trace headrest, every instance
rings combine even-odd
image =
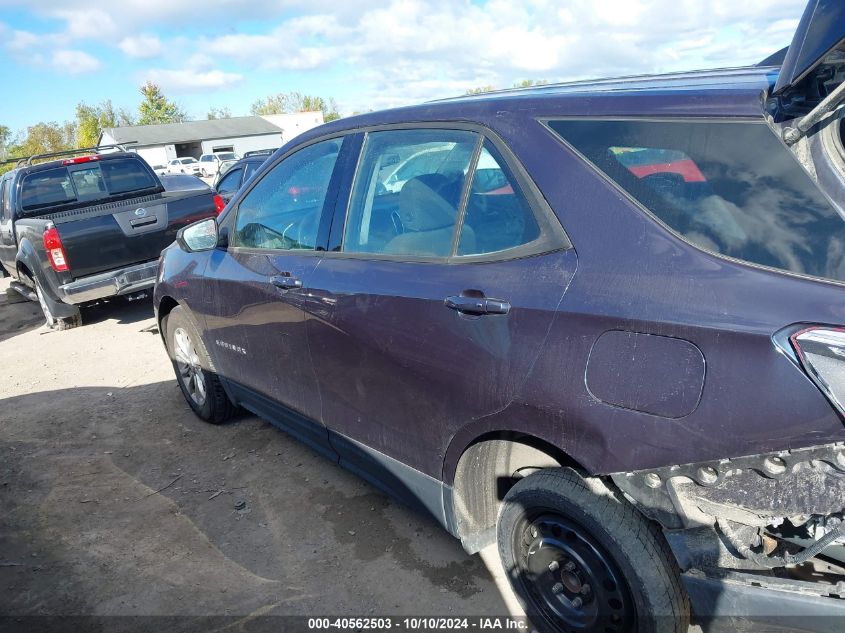
[[[401,189],[399,200],[399,214],[405,231],[429,231],[450,226],[455,223],[456,210],[448,201],[441,196],[433,186],[434,183],[427,183],[424,177],[416,177],[407,181]]]

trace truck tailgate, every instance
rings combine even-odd
[[[178,230],[196,220],[213,215],[215,209],[211,189],[168,192],[57,213],[49,216],[59,233],[71,273],[74,279],[147,261],[157,259],[161,251],[174,240]]]

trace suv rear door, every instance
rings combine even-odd
[[[541,348],[556,309],[575,270],[576,258],[560,225],[533,184],[504,147],[469,129],[419,129],[370,132],[364,144],[348,206],[340,203],[328,252],[309,280],[313,318],[308,321],[309,342],[322,397],[323,418],[342,461],[365,476],[387,455],[439,479],[448,440],[464,425],[505,408],[517,394]],[[393,191],[384,184],[394,165],[420,152],[439,150],[450,155],[435,165],[435,172],[418,174]]]

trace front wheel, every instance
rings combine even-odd
[[[228,397],[216,372],[199,334],[182,308],[177,306],[162,321],[162,330],[165,334],[166,346],[181,390],[188,404],[198,417],[213,424],[221,424],[231,417],[235,409]]]
[[[65,330],[74,328],[81,325],[81,314],[78,308],[75,308],[74,313],[69,317],[56,317],[53,312],[47,299],[40,282],[35,278],[33,282],[37,299],[45,318],[45,325],[49,328],[59,330]]]
[[[497,526],[498,547],[505,570],[517,595],[533,624],[544,633],[565,631],[621,633],[686,633],[689,623],[689,602],[680,582],[679,571],[658,529],[623,499],[619,498],[598,479],[584,479],[570,469],[542,470],[517,482],[505,497]]]

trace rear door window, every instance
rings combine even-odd
[[[845,227],[841,216],[783,144],[765,124],[745,122],[682,121],[551,120],[549,127],[647,210],[688,241],[704,249],[755,264],[797,273],[845,281]]]
[[[474,132],[452,130],[421,129],[417,130],[395,130],[370,133],[364,146],[353,188],[345,229],[343,251],[355,253],[375,253],[419,257],[446,257],[450,255],[466,177],[480,136]]]

